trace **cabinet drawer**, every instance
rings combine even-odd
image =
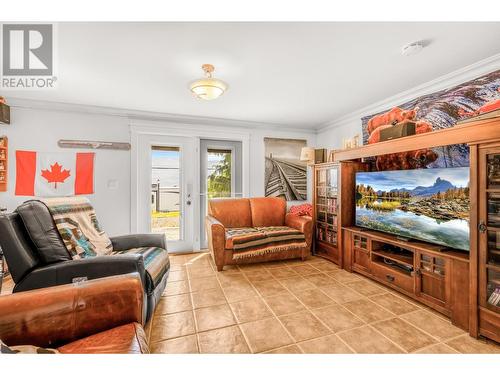
[[[375,262],[371,262],[371,273],[376,277],[388,283],[396,286],[409,292],[414,292],[414,277],[405,275],[403,273],[396,270],[393,270],[385,266],[383,266]]]

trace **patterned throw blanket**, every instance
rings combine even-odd
[[[263,255],[264,254],[296,249],[307,246],[304,234],[296,229],[284,226],[278,226],[274,227],[238,228],[226,229],[226,248],[233,250],[233,260]]]
[[[100,227],[94,210],[88,199],[84,197],[60,197],[56,198],[49,198],[40,200],[48,207],[66,247],[73,259],[87,258],[99,255],[109,255],[113,249],[112,244],[108,236]]]

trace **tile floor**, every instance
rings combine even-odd
[[[464,331],[452,325],[448,319],[430,309],[360,275],[349,273],[322,258],[313,257],[306,261],[285,261],[226,268],[223,272],[217,272],[208,253],[171,256],[172,266],[168,284],[160,303],[151,321],[146,327],[152,353],[444,353],[500,353],[500,346],[486,341],[473,339]]]

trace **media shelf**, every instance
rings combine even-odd
[[[399,239],[396,236],[353,226],[343,228],[345,265],[348,270],[360,273],[400,292],[450,317],[453,323],[462,328],[468,329],[469,317],[469,296],[468,292],[469,278],[469,256],[467,252],[451,250],[445,251],[439,246],[418,241],[406,241]]]

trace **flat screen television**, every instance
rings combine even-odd
[[[428,242],[455,249],[469,251],[469,168],[465,167],[458,168],[442,168],[376,172],[356,172],[356,225],[362,227]]]

